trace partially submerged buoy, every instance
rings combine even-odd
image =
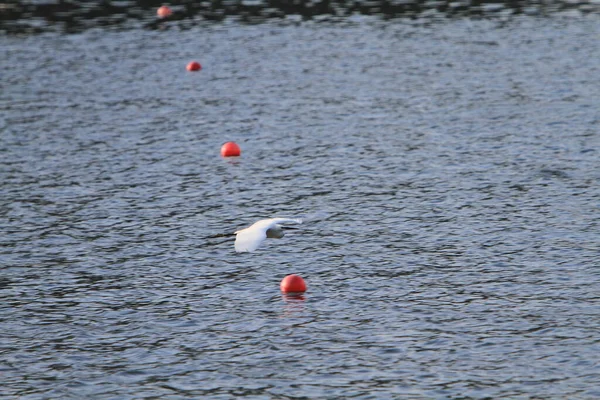
[[[280,286],[282,293],[302,293],[306,291],[306,284],[303,278],[294,274],[292,274],[287,276],[281,281]]]
[[[189,71],[197,71],[201,69],[201,64],[196,61],[192,61],[187,64],[186,69]]]
[[[227,142],[221,146],[221,155],[224,157],[240,156],[241,154],[241,150],[239,146],[234,142]]]
[[[172,11],[168,6],[164,5],[157,9],[157,16],[160,18],[164,18],[168,17],[172,15]]]

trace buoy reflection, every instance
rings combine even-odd
[[[305,295],[302,293],[286,293],[282,295],[282,297],[286,302],[290,302],[295,303],[300,302],[300,303],[305,301]]]
[[[285,304],[283,310],[282,318],[298,317],[303,315],[305,311],[305,302],[306,298],[303,293],[285,293],[287,294],[282,294],[282,298]]]

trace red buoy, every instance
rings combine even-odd
[[[157,9],[157,16],[160,18],[164,18],[168,17],[172,15],[172,11],[171,10],[168,6],[164,5]]]
[[[293,274],[287,276],[281,281],[280,288],[283,293],[300,293],[306,291],[306,284],[304,280],[300,276]]]
[[[201,69],[202,68],[200,64],[201,63],[195,62],[197,61],[192,61],[187,64],[186,69],[189,71],[197,71]]]
[[[227,142],[221,146],[221,155],[224,157],[240,156],[241,152],[241,150],[239,146],[234,142]]]

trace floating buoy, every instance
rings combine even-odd
[[[201,63],[195,62],[197,61],[192,61],[187,64],[186,69],[189,71],[197,71],[201,69],[202,68],[200,64]]]
[[[286,276],[281,282],[280,286],[282,293],[300,293],[306,291],[306,284],[303,278],[294,274]]]
[[[221,155],[224,157],[240,156],[241,152],[241,150],[239,146],[234,142],[227,142],[221,146]]]
[[[164,5],[157,9],[157,16],[160,18],[164,18],[168,17],[172,15],[172,11],[171,10],[168,6]]]

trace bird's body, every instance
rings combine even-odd
[[[281,238],[284,236],[283,227],[279,224],[294,223],[302,223],[302,219],[276,218],[272,218],[258,221],[249,227],[235,232],[236,237],[235,244],[235,252],[254,252],[266,238]]]

